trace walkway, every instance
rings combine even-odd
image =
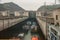
[[[29,30],[28,33],[24,38],[24,40],[31,40],[31,32]]]

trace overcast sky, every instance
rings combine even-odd
[[[54,4],[55,2],[54,1],[56,0],[0,0],[0,3],[13,2],[17,4],[26,10],[37,10],[40,6],[44,5],[44,2],[46,2],[46,4]],[[57,2],[58,4],[58,1]]]

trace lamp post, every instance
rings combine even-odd
[[[7,10],[8,18],[8,28],[9,26],[9,14]]]
[[[3,31],[4,29],[4,15],[3,17]]]
[[[47,28],[48,30],[47,23],[48,19],[47,21],[47,15],[45,15],[46,27],[46,40],[48,36],[47,35],[47,30],[48,32]],[[45,14],[47,14],[47,11],[45,11]]]
[[[44,2],[45,10],[44,9],[45,13],[44,11],[45,14],[46,24],[46,40],[48,36],[47,37],[48,30],[47,32],[48,27],[47,26],[47,9],[46,2]]]
[[[48,36],[48,32],[47,21],[47,16],[46,19],[46,38],[48,38],[48,37],[47,34]]]

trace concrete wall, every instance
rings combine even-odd
[[[43,33],[45,36],[46,38],[46,22],[43,21],[39,19],[41,18],[37,18],[37,20]]]
[[[36,17],[41,29],[46,39],[46,21],[43,21],[46,19],[42,20],[41,21],[41,17],[43,17],[44,17],[44,15],[42,16],[42,14],[40,11],[36,12]]]

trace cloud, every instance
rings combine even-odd
[[[23,8],[27,10],[36,10],[42,5],[44,5],[44,2],[48,2],[45,4],[54,4],[54,0],[51,1],[51,0],[46,1],[48,0],[2,0],[2,2],[13,2],[17,4]]]

